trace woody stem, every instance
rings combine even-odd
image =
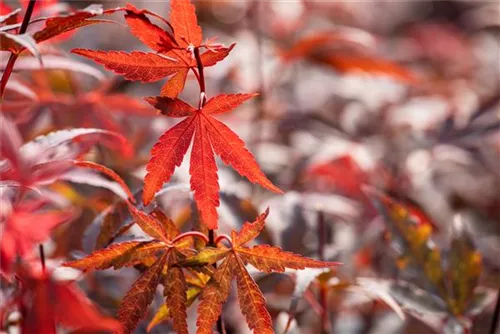
[[[195,57],[198,70],[199,78],[198,83],[199,81],[200,91],[200,102],[199,104],[200,108],[204,106],[206,102],[206,90],[205,86],[204,67],[201,58],[200,54],[199,47],[195,47],[194,50],[194,55]]]
[[[4,92],[8,81],[11,75],[16,61],[20,52],[12,53],[11,54],[7,63],[0,82],[0,102],[3,98]],[[24,34],[28,27],[33,11],[34,7],[36,3],[36,0],[30,0],[28,5],[20,28],[18,32],[18,35]]]
[[[41,244],[39,244],[39,251],[42,268],[42,271],[45,272],[46,267],[45,263],[45,259],[44,246]]]

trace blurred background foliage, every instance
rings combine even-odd
[[[288,327],[289,333],[489,333],[500,281],[500,115],[499,102],[500,10],[497,2],[466,1],[194,1],[205,36],[217,36],[217,41],[226,45],[237,43],[228,59],[206,70],[208,97],[223,92],[260,92],[259,97],[223,118],[243,138],[270,179],[287,193],[275,196],[245,181],[220,163],[221,205],[220,232],[226,232],[270,207],[266,233],[258,239],[307,256],[345,263],[333,272],[312,270],[255,277],[263,290],[278,333]],[[125,153],[99,148],[90,150],[87,157],[117,171],[135,191],[140,189],[151,147],[163,131],[175,123],[158,115],[140,97],[157,94],[163,82],[148,84],[126,81],[68,52],[75,47],[108,50],[140,50],[145,46],[128,33],[119,14],[108,18],[116,22],[85,27],[59,41],[39,45],[47,70],[37,70],[37,61],[29,56],[21,57],[1,108],[4,115],[15,121],[25,142],[52,130],[73,127],[95,127],[119,132],[130,141]],[[107,245],[110,241],[142,234],[138,228],[118,230],[131,220],[122,201],[110,192],[59,180],[46,188],[62,205],[79,207],[79,218],[58,228],[48,246],[52,259],[66,259]],[[157,204],[186,231],[197,224],[188,189],[188,165],[185,161],[161,194]],[[138,271],[91,273],[81,283],[90,297],[111,314]],[[223,311],[229,334],[248,331],[233,299]],[[48,1],[36,15],[86,8],[92,2],[74,1],[63,3]],[[168,1],[132,1],[133,5],[168,16]],[[181,98],[195,105],[199,94],[195,78],[190,76]],[[151,331],[164,334],[172,328],[163,322]],[[122,1],[103,1],[104,8],[124,6]],[[190,308],[190,326],[194,326],[194,308]],[[5,1],[12,8],[20,7],[18,2]],[[153,309],[162,304],[159,292]],[[136,332],[145,332],[148,320]]]

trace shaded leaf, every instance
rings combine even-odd
[[[238,290],[238,296],[239,302],[242,312],[245,317],[250,329],[255,331],[255,333],[274,333],[271,316],[267,310],[264,297],[258,286],[253,279],[248,273],[243,263],[239,257],[236,257],[236,275]]]
[[[119,269],[123,267],[132,266],[139,264],[146,257],[152,256],[165,247],[164,245],[157,241],[149,242],[130,241],[111,245],[104,249],[95,251],[82,259],[64,263],[63,265],[69,267],[82,270],[96,269],[101,270],[110,268]]]
[[[138,278],[127,293],[122,301],[117,315],[124,328],[124,333],[131,333],[135,328],[137,324],[144,316],[150,303],[152,302],[157,286],[161,279],[161,273],[166,263],[167,255],[164,255],[159,259]]]

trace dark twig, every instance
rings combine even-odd
[[[491,328],[489,332],[491,334],[495,334],[498,328],[499,319],[500,313],[500,289],[497,293],[497,299],[495,307],[493,314],[492,322],[491,324]]]
[[[8,81],[12,73],[14,66],[19,54],[19,52],[15,53],[11,53],[5,69],[2,76],[0,83],[0,102],[3,98],[4,92]],[[25,13],[21,26],[18,33],[19,35],[25,33],[28,27],[33,11],[34,7],[36,3],[36,0],[30,0]]]

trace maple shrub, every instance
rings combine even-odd
[[[447,1],[435,6],[413,2],[375,2],[297,1],[284,6],[274,1],[231,2],[178,0],[154,3],[170,10],[168,17],[126,3],[111,9],[96,4],[83,8],[56,0],[9,0],[0,2],[0,50],[1,56],[0,109],[0,332],[29,334],[178,332],[204,334],[249,331],[256,333],[409,332],[464,333],[497,333],[500,315],[499,270],[500,177],[498,159],[500,149],[499,92],[493,90],[490,59],[483,45],[498,23],[491,20],[490,3]],[[75,33],[101,26],[105,35],[104,27],[124,27],[138,46],[129,51],[92,49]],[[238,134],[220,119],[254,103],[253,110],[240,121],[258,147],[268,177]],[[225,45],[203,35],[198,19],[203,19],[207,26],[237,36],[242,55],[235,44]],[[246,73],[254,59],[223,69],[229,57],[254,55],[258,53],[256,73]],[[211,96],[207,92],[227,90],[226,84],[259,87]],[[234,175],[218,170],[216,155],[242,183],[226,186]],[[206,69],[217,66],[224,75],[206,80]],[[385,20],[367,20],[367,12],[382,13]],[[138,99],[132,91],[154,90]],[[181,167],[189,150],[191,154],[185,171]],[[70,55],[64,42],[74,43]],[[275,177],[287,192],[274,185]]]
[[[207,99],[203,67],[214,65],[228,56],[234,45],[227,48],[209,41],[203,43],[201,29],[198,25],[194,6],[187,0],[173,0],[171,4],[170,21],[161,18],[172,30],[173,34],[152,23],[147,16],[159,16],[146,10],[140,10],[129,4],[122,9],[131,33],[154,51],[149,53],[135,51],[129,52],[74,49],[73,53],[89,58],[129,80],[148,82],[157,81],[169,76],[159,95],[144,99],[165,116],[184,119],[163,134],[153,147],[144,180],[143,195],[144,206],[150,204],[163,185],[170,180],[176,166],[180,165],[192,141],[193,142],[190,161],[191,188],[202,222],[209,230],[209,236],[196,231],[181,233],[169,218],[157,210],[149,214],[140,211],[129,202],[128,208],[135,222],[153,241],[131,241],[112,244],[81,259],[65,263],[66,266],[82,270],[118,268],[142,265],[147,267],[124,297],[118,312],[118,318],[126,333],[132,332],[146,312],[159,284],[164,286],[165,306],[159,309],[149,328],[171,317],[174,330],[179,333],[188,333],[186,308],[199,298],[197,333],[212,333],[212,328],[219,319],[223,304],[229,296],[232,278],[236,279],[240,305],[249,327],[257,333],[273,333],[273,321],[266,307],[264,296],[246,268],[247,263],[265,273],[284,272],[286,268],[295,269],[332,267],[339,263],[313,260],[269,245],[245,246],[262,232],[268,210],[251,223],[245,223],[239,232],[233,231],[231,236],[215,233],[218,225],[219,187],[215,154],[249,180],[277,193],[283,193],[264,174],[242,140],[233,131],[213,116],[231,111],[258,94],[251,93],[221,94]],[[176,97],[183,89],[189,70],[194,73],[199,83],[200,95],[198,106],[194,107]],[[199,238],[204,242],[204,247],[194,247],[193,238]]]

